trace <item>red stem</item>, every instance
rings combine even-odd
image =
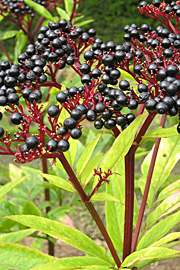
[[[0,47],[6,56],[8,60],[8,61],[12,63],[12,60],[9,55],[1,41],[0,42]]]
[[[131,252],[131,243],[132,239],[133,223],[133,218],[134,198],[134,162],[135,152],[133,146],[132,146],[127,154],[126,153],[125,160],[125,216],[124,235],[123,254],[123,261]]]
[[[87,196],[80,184],[75,174],[65,157],[63,153],[61,153],[58,158],[63,166],[69,177],[69,179],[77,191],[82,201],[85,205],[92,217],[96,223],[104,238],[107,244],[116,264],[118,268],[121,266],[121,263],[115,249],[111,240],[102,221],[99,216],[92,203],[90,202],[89,201]]]
[[[147,178],[145,187],[144,192],[140,209],[138,219],[135,230],[132,242],[131,252],[133,252],[135,251],[138,238],[140,230],[142,223],[143,218],[146,205],[149,191],[150,186],[153,172],[155,164],[158,151],[161,139],[162,138],[157,138],[155,144],[151,161],[149,169]],[[163,115],[161,121],[160,125],[163,127],[164,127],[166,120],[166,115]]]

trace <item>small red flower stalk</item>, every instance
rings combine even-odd
[[[1,85],[0,106],[5,107],[6,112],[10,114],[11,123],[18,125],[18,130],[15,134],[13,140],[8,131],[0,128],[1,155],[14,155],[17,163],[25,163],[39,158],[44,159],[52,158],[59,159],[68,175],[71,182],[79,194],[82,201],[88,209],[98,226],[105,239],[118,268],[121,266],[121,262],[105,228],[90,200],[99,189],[103,182],[109,183],[108,177],[113,173],[110,169],[106,172],[95,169],[95,175],[99,175],[99,180],[89,196],[87,195],[65,157],[63,153],[69,149],[69,138],[78,139],[82,136],[82,123],[84,119],[93,122],[96,129],[105,128],[112,131],[116,139],[136,118],[144,113],[145,108],[149,114],[136,135],[135,139],[125,158],[125,181],[126,185],[125,218],[123,260],[130,254],[135,251],[143,217],[155,162],[157,155],[160,139],[157,139],[152,158],[137,225],[133,236],[134,173],[134,156],[141,140],[157,113],[162,115],[161,126],[165,125],[166,115],[174,116],[179,115],[180,103],[180,73],[179,60],[180,38],[178,27],[180,8],[179,0],[171,6],[171,1],[160,2],[153,0],[154,4],[148,5],[145,1],[141,2],[139,10],[143,14],[157,19],[167,27],[158,26],[154,32],[146,23],[139,27],[134,24],[125,27],[125,41],[122,45],[118,45],[111,41],[106,44],[100,39],[96,37],[96,31],[92,29],[85,33],[80,27],[73,27],[71,22],[62,19],[58,22],[49,22],[48,27],[42,26],[35,45],[29,45],[24,53],[19,55],[17,66],[4,60],[0,65],[0,81]],[[62,84],[57,79],[57,72],[66,66],[70,66],[80,76],[82,85],[71,87],[61,91]],[[57,89],[56,102],[45,109],[41,100],[49,100],[50,90],[53,86]],[[128,72],[137,85],[132,87],[128,80],[120,80],[121,70]],[[32,123],[38,124],[38,134],[31,134],[30,128]],[[70,113],[68,118],[61,122],[61,115],[63,109]],[[48,116],[48,124],[44,124],[43,117],[47,112]],[[175,18],[177,23],[174,27],[170,20]],[[40,89],[46,86],[50,88],[47,92]],[[13,149],[13,142],[19,143],[17,148]],[[180,125],[176,128],[180,134]]]

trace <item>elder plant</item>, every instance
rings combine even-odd
[[[144,24],[139,27],[134,24],[125,27],[125,42],[121,45],[116,45],[112,40],[105,44],[100,38],[96,37],[96,32],[93,28],[85,32],[79,27],[74,26],[68,21],[62,18],[59,22],[50,21],[47,26],[42,26],[35,45],[30,44],[24,53],[19,54],[17,66],[6,61],[1,62],[1,89],[0,104],[9,115],[11,123],[18,126],[13,138],[6,128],[1,127],[0,132],[1,139],[0,154],[5,155],[14,155],[16,163],[24,163],[39,159],[45,160],[50,159],[61,166],[67,175],[66,180],[62,177],[46,174],[42,174],[45,178],[57,186],[79,195],[80,199],[91,215],[107,244],[108,253],[80,231],[57,222],[41,217],[29,215],[19,215],[6,217],[12,220],[74,246],[85,252],[88,256],[75,258],[57,259],[28,248],[13,244],[1,244],[1,265],[11,266],[4,255],[11,250],[13,265],[18,269],[96,269],[140,269],[153,262],[179,256],[179,251],[170,248],[178,243],[179,232],[168,232],[179,223],[179,180],[167,186],[165,182],[179,158],[179,142],[180,124],[170,128],[164,128],[167,116],[179,118],[180,99],[179,60],[180,37],[178,27],[180,6],[178,2],[164,1],[166,2],[155,1],[151,4],[142,1],[138,10],[143,14],[159,20],[163,25],[157,27],[154,31],[149,25]],[[82,136],[84,119],[94,124],[95,129],[111,132],[114,136],[114,143],[104,156],[99,156],[90,160],[93,151],[102,135],[101,131],[83,153],[74,169],[72,161],[68,154],[72,152],[71,144]],[[142,176],[138,182],[142,195],[140,208],[138,209],[134,190],[135,162],[135,152],[144,141],[156,138],[153,148],[142,163]],[[62,83],[57,78],[58,71],[62,69],[69,65],[79,76],[82,84],[64,89]],[[106,216],[107,230],[92,203],[93,200],[103,200],[106,204]],[[50,88],[46,92],[45,87],[53,87],[57,90],[56,101],[45,109],[43,103],[50,95]],[[157,115],[161,116],[160,126],[153,130],[146,132]],[[90,194],[86,192],[86,186],[95,175]],[[38,126],[36,134],[31,134],[31,126],[34,122]],[[16,259],[18,250],[20,256],[26,252],[27,256],[23,256],[22,262]],[[102,183],[106,183],[106,192],[101,192]],[[121,74],[129,74],[129,79],[121,79]],[[47,113],[48,123],[43,121],[43,117]],[[145,208],[148,208],[148,216],[145,215]],[[18,148],[13,148],[14,143],[18,144]]]

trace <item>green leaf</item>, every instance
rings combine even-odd
[[[44,218],[36,216],[19,215],[19,216],[15,215],[17,216],[6,217],[8,218],[18,222],[22,224],[23,225],[31,227],[42,232],[73,246],[96,257],[98,257],[106,261],[111,262],[111,259],[107,257],[104,248],[101,247],[96,244],[88,237],[81,232],[71,227],[65,225],[58,222],[54,221]]]
[[[158,198],[155,203],[156,203],[163,200],[175,192],[180,190],[180,180],[177,180],[177,181],[171,184],[165,188],[159,193]]]
[[[173,168],[180,158],[180,137],[176,135],[176,137],[167,138],[161,139],[161,140],[157,156],[151,181],[151,184],[148,196],[148,201],[147,201],[150,208],[152,207],[153,200],[155,195],[157,194],[158,190],[161,186],[166,180]],[[138,180],[138,185],[140,186],[142,194],[143,194],[147,176],[153,151],[153,148],[151,151],[144,160],[142,164],[141,168],[143,175],[139,181]]]
[[[47,174],[41,173],[41,175],[47,179],[49,181],[60,188],[61,188],[70,192],[75,193],[76,193],[76,191],[73,187],[71,183],[64,179],[58,176]]]
[[[30,215],[41,216],[41,212],[38,208],[33,202],[27,201],[26,202],[23,208],[22,213],[22,214],[26,215]]]
[[[4,16],[0,15],[0,23],[4,18]],[[6,13],[6,17],[8,14],[9,13]]]
[[[110,194],[105,192],[101,192],[101,193],[94,194],[91,199],[91,201],[108,201],[120,203],[122,204],[122,202],[120,202],[117,198]]]
[[[0,236],[0,242],[14,243],[19,241],[28,236],[34,233],[36,231],[33,229],[25,229],[27,230],[22,230],[15,232],[8,233],[2,234]]]
[[[79,27],[81,27],[90,23],[94,21],[94,19],[88,19],[90,20],[86,20],[81,22],[77,22],[76,25]]]
[[[12,38],[15,36],[16,36],[16,34],[20,31],[16,30],[9,30],[11,31],[1,32],[0,37],[1,40],[4,40]]]
[[[14,52],[14,57],[15,63],[17,63],[18,55],[20,54],[24,47],[27,41],[27,37],[23,32],[19,31],[16,36],[16,42]]]
[[[89,182],[93,176],[94,174],[94,168],[96,168],[96,170],[99,164],[101,159],[102,159],[103,153],[102,153],[97,156],[96,156],[91,160],[87,163],[80,176],[81,178],[81,183],[84,188]]]
[[[70,163],[70,164],[72,168],[76,157],[77,145],[77,141],[71,138],[70,138],[69,142],[71,146],[69,150],[64,154],[69,163]]]
[[[68,269],[73,269],[78,267],[80,269],[81,269],[80,267],[87,267],[96,265],[97,266],[102,266],[104,267],[109,265],[110,266],[112,265],[107,262],[104,262],[104,261],[98,258],[90,257],[87,256],[83,257],[75,257],[63,258],[56,261],[51,262],[38,267],[31,269],[34,270],[49,270]]]
[[[56,9],[60,17],[65,19],[68,20],[70,19],[70,17],[68,13],[66,13],[66,11],[59,7],[56,8]]]
[[[69,16],[70,16],[72,12],[73,6],[74,1],[72,0],[64,0],[65,6],[66,11]]]
[[[157,127],[154,131],[153,129],[149,131],[146,135],[142,137],[142,139],[140,143],[141,143],[147,140],[151,139],[155,138],[153,139],[160,138],[166,138],[176,136],[178,135],[177,129],[177,125],[175,126],[174,126],[170,128],[162,128],[161,126]]]
[[[151,248],[147,248],[140,251],[136,251],[129,255],[123,262],[121,266],[122,267],[131,267],[133,266],[138,268],[138,269],[143,267],[147,264],[152,263],[156,261],[164,260],[166,259],[178,257],[180,254],[180,252],[176,250],[172,250],[167,248],[161,247],[149,247]]]
[[[102,170],[102,171],[106,171],[109,169],[114,170],[123,159],[129,150],[132,145],[133,142],[137,131],[142,123],[143,123],[145,118],[147,117],[147,113],[145,112],[144,114],[138,117],[122,132],[121,133],[114,142],[112,146],[109,150],[105,156],[105,157],[100,166]]]
[[[158,241],[157,241],[150,246],[152,247],[158,247],[166,244],[175,240],[179,239],[180,237],[180,232],[174,232],[172,233],[171,233],[162,238]]]
[[[10,163],[9,166],[9,176],[11,181],[18,179],[19,179],[19,176],[22,176],[20,177],[24,176],[23,171],[22,169],[18,167],[13,164]]]
[[[85,167],[88,163],[98,142],[102,134],[103,133],[99,133],[91,143],[86,147],[85,151],[84,151],[79,159],[78,163],[77,164],[77,174],[80,175],[84,169]]]
[[[16,244],[4,243],[0,243],[0,266],[5,267],[9,267],[10,269],[23,270],[28,270],[46,263],[56,260],[55,258],[47,255],[41,252],[34,249]]]
[[[31,0],[24,0],[24,3],[30,7],[34,10],[39,14],[45,18],[49,20],[53,20],[53,16],[51,14],[46,8],[39,4]]]
[[[164,216],[170,213],[179,208],[180,208],[180,190],[172,194],[167,198],[159,205],[157,207],[153,212],[151,212],[147,219],[146,225],[146,229],[150,227],[151,227],[152,223],[153,224],[159,219]]]
[[[14,188],[21,183],[28,177],[26,175],[25,177],[15,180],[6,184],[0,188],[0,199],[1,199]]]
[[[122,252],[123,248],[124,228],[124,205],[117,203],[106,201],[106,209],[105,207],[106,215],[107,229],[111,239],[114,245],[116,250]],[[125,202],[125,193],[124,168],[124,159],[119,165],[117,169],[116,170],[117,174],[112,174],[114,175],[110,176],[110,181],[108,185],[106,185],[106,192],[112,196],[113,196],[117,198],[123,203]]]
[[[147,247],[152,245],[155,242],[165,235],[165,234],[169,232],[170,229],[174,226],[179,223],[180,219],[180,211],[178,211],[178,212],[169,216],[151,228],[140,240],[137,246],[137,250],[139,250]]]

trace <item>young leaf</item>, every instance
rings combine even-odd
[[[45,18],[49,20],[53,20],[53,16],[51,14],[46,8],[39,4],[31,0],[24,0],[24,3],[35,10],[36,12]]]
[[[81,27],[90,23],[94,21],[94,19],[88,19],[90,20],[80,21],[82,22],[78,22],[75,24],[79,27]]]
[[[180,232],[174,232],[172,233],[171,233],[162,238],[158,241],[157,241],[150,246],[152,247],[157,247],[162,246],[168,243],[178,239],[180,238]]]
[[[75,247],[96,257],[98,257],[106,261],[111,262],[111,258],[107,257],[104,249],[96,244],[88,237],[81,232],[71,227],[65,225],[58,222],[54,221],[44,218],[36,216],[26,215],[21,215],[17,216],[6,217],[8,218],[18,222],[19,223],[26,226],[33,228],[51,236],[52,237],[60,240]]]
[[[21,230],[16,232],[6,233],[0,235],[0,242],[14,243],[19,241],[28,236],[34,233],[36,231],[33,229],[24,229],[26,230]]]
[[[27,176],[24,177],[16,180],[15,180],[6,184],[0,188],[0,199],[1,199],[14,188],[21,183],[26,179],[27,179]]]
[[[28,201],[27,200],[22,210],[22,214],[26,215],[30,215],[41,216],[41,212],[37,206],[32,202]]]
[[[147,229],[153,225],[157,220],[166,215],[172,212],[172,211],[177,210],[180,206],[180,190],[172,194],[167,198],[159,205],[157,207],[153,212],[151,212],[147,219],[146,225],[146,229]]]
[[[91,201],[108,201],[120,203],[122,204],[122,202],[121,202],[115,197],[110,194],[109,194],[105,192],[101,192],[101,193],[94,194],[91,199]]]
[[[148,203],[149,207],[151,207],[153,202],[153,199],[158,190],[165,181],[176,164],[180,158],[180,137],[176,135],[176,137],[167,138],[161,139],[161,140],[157,156],[151,181],[151,184],[148,197]],[[138,183],[141,189],[142,194],[143,194],[146,181],[147,174],[149,169],[149,166],[152,155],[153,150],[151,150],[151,151],[145,159],[142,164],[141,169],[143,174],[142,178],[138,181]]]
[[[149,230],[140,240],[137,246],[137,250],[139,250],[147,247],[152,245],[155,242],[165,235],[165,234],[169,232],[170,229],[174,226],[179,223],[180,217],[180,211],[178,211],[178,212],[169,216],[163,220],[158,223]]]
[[[9,39],[15,37],[13,36],[17,36],[15,35],[20,31],[16,30],[10,30],[12,31],[1,32],[0,39],[3,40]]]
[[[160,138],[166,138],[176,136],[178,135],[177,128],[177,126],[175,126],[168,128],[163,128],[160,126],[158,127],[154,130],[153,129],[151,130],[144,136],[143,137],[141,141],[141,143],[147,140],[151,139],[155,138],[153,139]]]
[[[134,120],[118,137],[114,142],[112,146],[109,150],[105,156],[105,157],[100,166],[102,170],[102,171],[106,171],[109,169],[114,170],[123,159],[129,150],[132,145],[133,142],[137,131],[138,130],[140,125],[142,124],[144,119],[147,117],[147,113],[146,112],[142,115],[141,115]]]
[[[92,160],[89,161],[83,170],[80,176],[81,178],[81,183],[84,188],[89,182],[93,176],[94,174],[94,169],[98,169],[97,168],[101,159],[103,155],[102,153],[100,154],[92,159]]]
[[[148,264],[149,264],[149,260],[152,263],[156,261],[164,260],[166,259],[178,257],[180,254],[180,252],[176,250],[172,250],[167,248],[161,247],[151,247],[138,251],[136,251],[129,255],[123,262],[121,266],[122,267],[131,267],[133,266],[138,268],[139,269],[143,267]]]
[[[156,203],[165,199],[169,196],[175,192],[180,190],[180,180],[178,180],[173,183],[169,185],[165,188],[159,193],[158,198],[155,203]]]
[[[16,244],[4,243],[0,243],[0,266],[4,267],[8,267],[8,269],[29,270],[40,265],[45,264],[54,260],[57,260],[53,257],[47,255],[37,250],[27,247]]]
[[[68,15],[71,15],[73,7],[73,5],[74,1],[72,0],[64,0],[65,6],[66,11]]]
[[[88,163],[98,142],[102,134],[103,133],[99,133],[91,143],[86,147],[85,151],[84,151],[79,159],[78,163],[77,164],[77,174],[80,175],[85,167]]]
[[[64,179],[58,176],[47,174],[41,173],[41,175],[47,179],[49,181],[60,188],[61,188],[70,192],[76,193],[76,191],[72,185],[71,183]]]
[[[65,19],[69,21],[70,17],[68,13],[66,13],[66,11],[59,7],[56,8],[56,9],[60,17]]]
[[[124,205],[117,203],[106,201],[106,206],[105,211],[106,209],[106,215],[107,229],[116,250],[122,252],[123,248],[124,227]],[[122,161],[119,165],[117,169],[117,174],[118,175],[114,174],[110,177],[110,181],[108,185],[106,185],[106,191],[108,194],[117,198],[124,204],[125,200],[124,195],[125,186],[124,175],[124,161]]]
[[[79,267],[77,268],[81,269],[81,267],[87,267],[96,265],[97,266],[103,266],[103,267],[107,266],[111,266],[112,264],[105,262],[102,259],[86,256],[83,257],[75,257],[63,258],[56,261],[51,262],[35,268],[31,269],[32,270],[50,270],[65,269],[65,270],[68,268],[73,269]]]

